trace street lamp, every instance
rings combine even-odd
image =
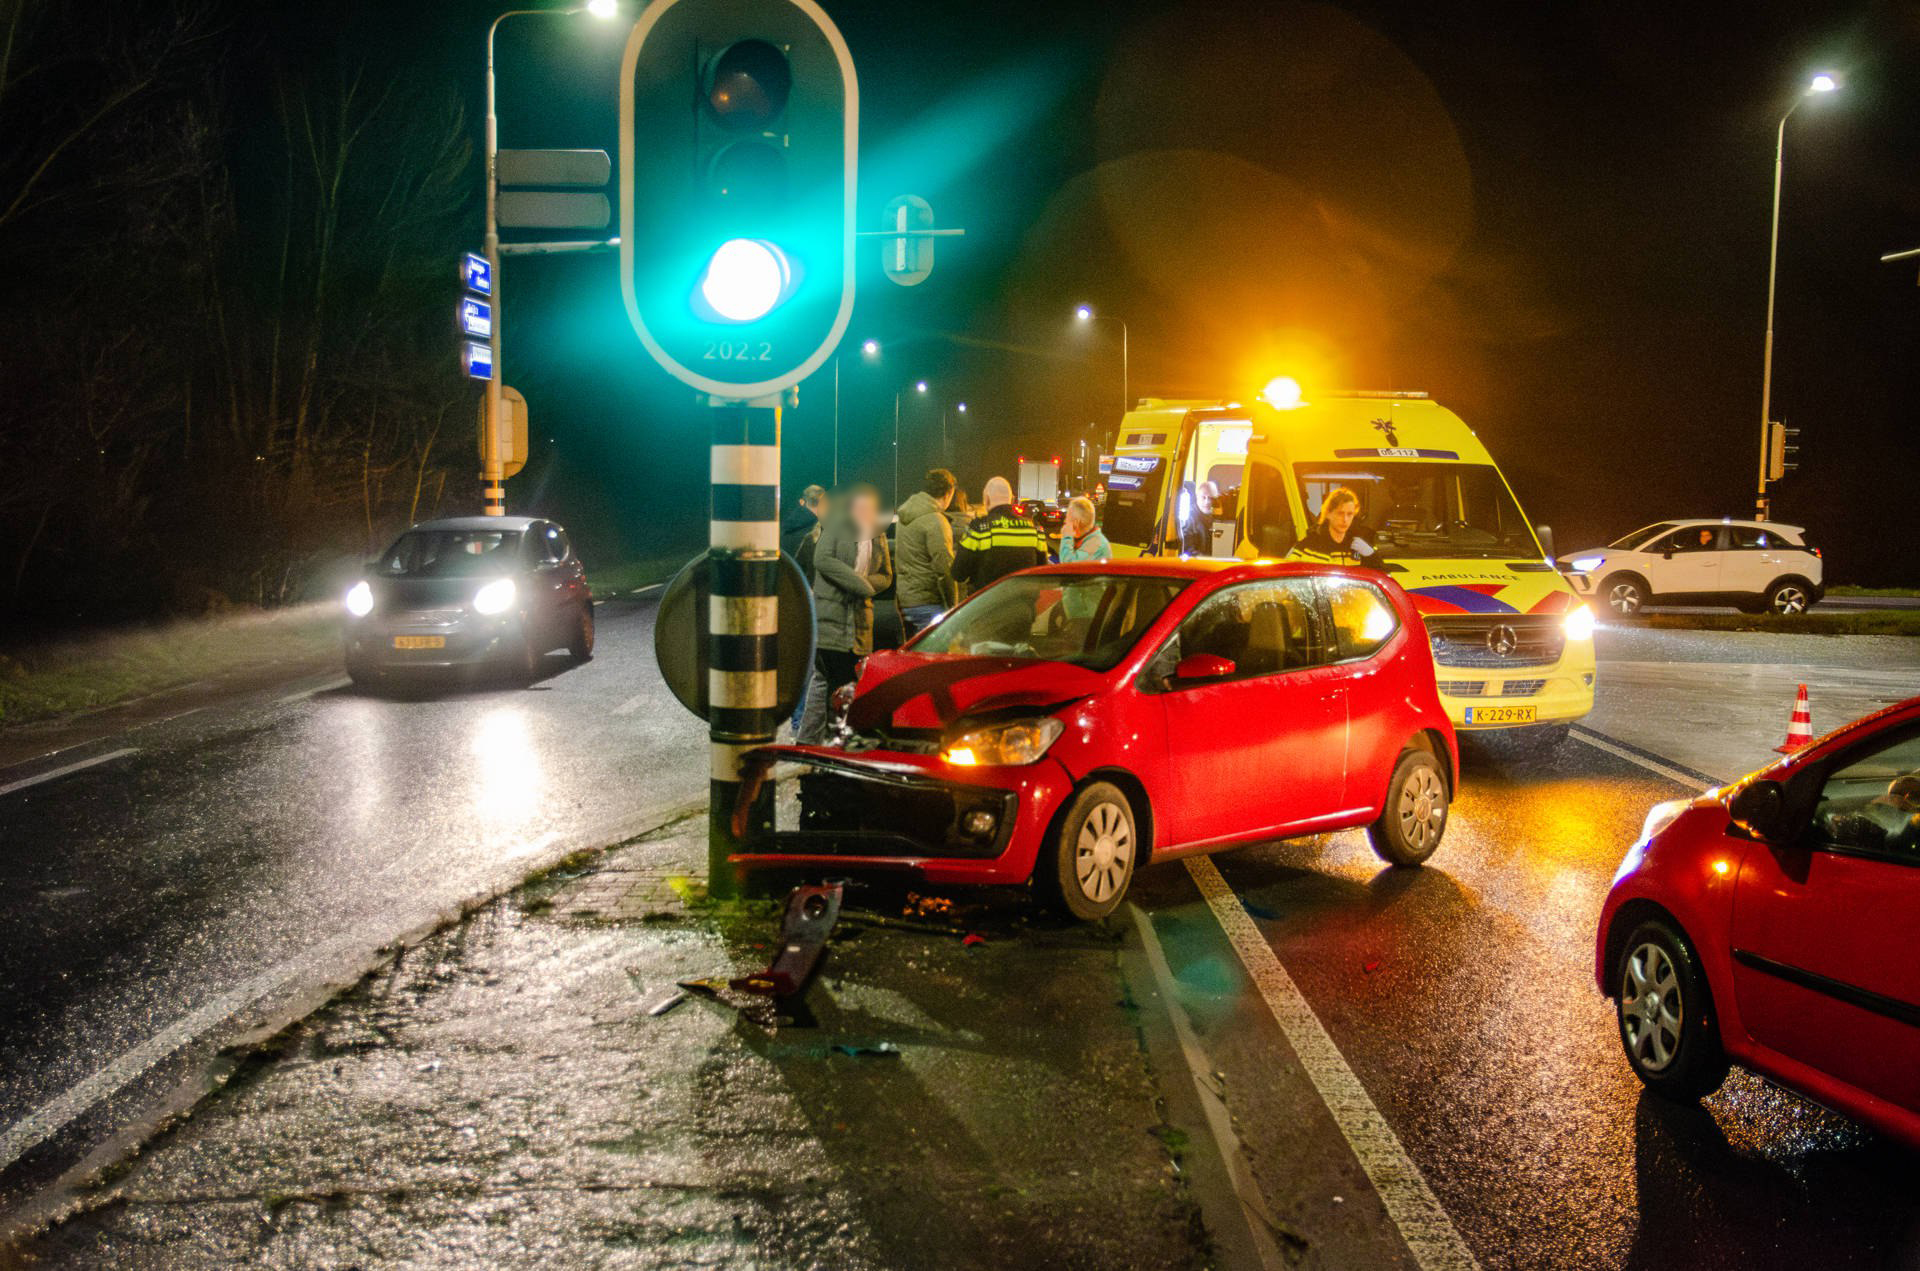
[[[1129,376],[1129,334],[1127,325],[1123,320],[1116,317],[1096,314],[1092,307],[1083,303],[1075,308],[1075,316],[1077,321],[1090,324],[1098,321],[1108,321],[1118,323],[1122,333],[1122,418],[1131,406]]]
[[[841,416],[840,375],[840,354],[836,353],[834,360],[834,381],[832,483],[835,488],[839,487],[838,464],[838,442]],[[877,340],[870,338],[861,343],[861,354],[870,362],[877,360],[882,347]]]
[[[1774,335],[1774,318],[1785,129],[1787,121],[1802,102],[1809,97],[1834,92],[1839,86],[1836,77],[1825,72],[1814,76],[1781,117],[1777,129],[1769,262],[1766,329],[1763,362],[1763,388],[1756,504],[1756,516],[1760,521],[1768,519],[1770,508],[1768,481],[1771,416],[1770,406]]]
[[[484,253],[490,267],[492,316],[489,338],[491,364],[487,390],[483,468],[484,512],[489,515],[504,515],[504,458],[500,452],[500,439],[504,432],[499,426],[503,408],[502,330],[504,325],[503,286],[497,213],[497,177],[498,135],[495,44],[498,29],[508,18],[520,16],[571,16],[585,13],[604,21],[618,16],[618,0],[590,0],[583,6],[564,10],[518,9],[499,14],[489,26],[486,42],[484,153],[485,208]]]

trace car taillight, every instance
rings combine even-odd
[[[1823,554],[1820,548],[1809,545],[1809,549],[1816,558],[1823,558]]]

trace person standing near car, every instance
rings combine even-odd
[[[813,559],[823,522],[830,513],[830,503],[826,491],[818,485],[809,485],[802,493],[800,500],[801,510],[813,520],[799,527],[795,536],[791,537],[785,532],[787,521],[783,519],[782,550],[794,558],[809,590],[813,587],[815,574]],[[810,671],[790,720],[790,728],[795,738],[816,734],[825,727],[826,692],[817,666]],[[817,628],[808,634],[817,639]],[[789,518],[797,522],[799,518],[790,513]]]
[[[1112,559],[1112,550],[1109,542],[1095,524],[1095,511],[1092,502],[1084,497],[1075,497],[1068,504],[1058,558],[1062,564],[1084,561],[1104,561]]]
[[[974,521],[956,549],[951,575],[975,592],[1006,575],[1047,563],[1047,543],[1038,528],[1014,507],[1011,483],[998,475],[988,481],[984,492],[985,514]]]
[[[1358,523],[1360,504],[1358,496],[1348,487],[1336,487],[1324,496],[1316,526],[1288,552],[1286,559],[1348,565],[1377,566],[1378,558],[1375,548],[1363,537],[1364,529]]]
[[[830,708],[821,714],[821,733],[831,712],[830,701],[840,687],[855,682],[859,661],[873,649],[873,597],[892,583],[892,561],[879,522],[879,495],[874,486],[860,482],[834,498],[814,551],[814,591],[817,631],[816,666],[825,685],[824,697]],[[819,735],[802,735],[801,742],[819,742]]]
[[[896,599],[900,612],[903,638],[910,638],[957,602],[956,585],[951,574],[954,552],[953,533],[944,513],[954,498],[956,486],[953,474],[942,467],[927,471],[922,489],[903,502],[899,510],[896,543]]]

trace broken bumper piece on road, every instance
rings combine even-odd
[[[853,752],[818,746],[771,746],[752,751],[743,759],[743,780],[733,816],[734,830],[745,849],[729,858],[741,870],[903,870],[937,883],[1018,884],[1030,877],[1039,843],[1055,810],[1071,791],[1071,778],[1051,759],[1019,767],[955,770],[935,756],[891,751]],[[750,809],[767,782],[793,779],[793,796],[776,798],[772,832],[749,833]]]

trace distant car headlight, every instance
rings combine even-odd
[[[472,604],[474,611],[483,615],[497,615],[509,609],[514,603],[516,590],[513,579],[503,578],[488,583],[481,587],[475,595]]]
[[[1064,732],[1064,725],[1058,718],[1047,717],[1037,719],[1013,721],[967,732],[949,743],[942,751],[942,759],[955,766],[1016,766],[1035,763]]]
[[[349,589],[344,598],[344,605],[348,613],[355,617],[363,617],[372,611],[374,601],[369,582],[363,580],[356,583]]]
[[[1575,641],[1584,641],[1592,639],[1597,621],[1593,612],[1586,604],[1579,604],[1567,613],[1563,622],[1563,629],[1567,639]]]
[[[1605,557],[1595,555],[1573,558],[1570,562],[1570,568],[1576,572],[1589,573],[1594,571],[1604,564]]]

